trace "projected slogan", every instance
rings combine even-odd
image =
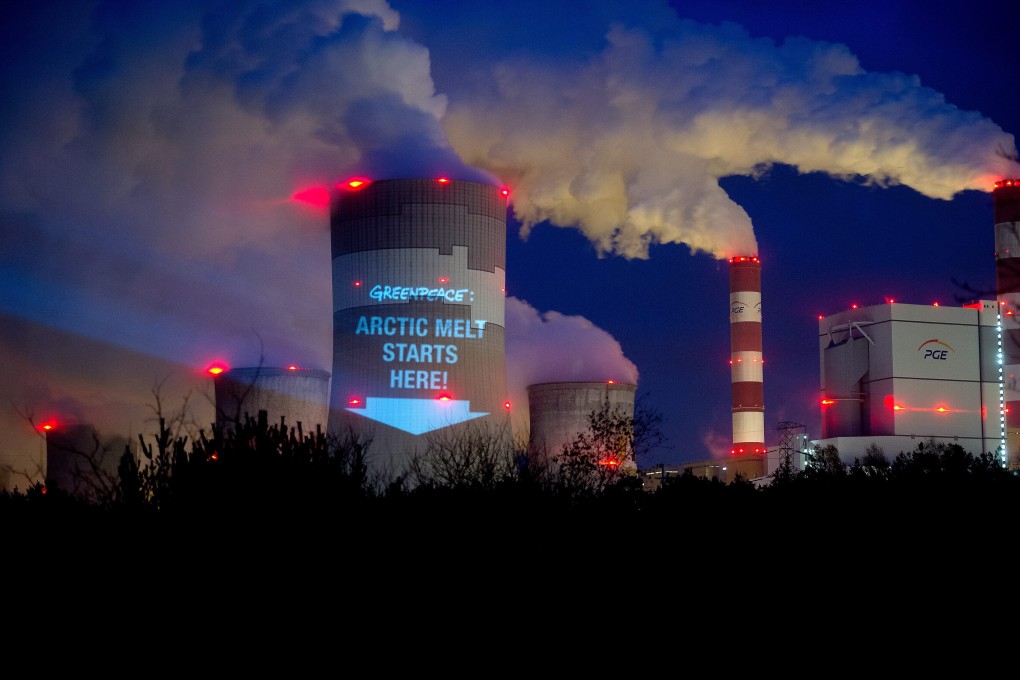
[[[417,364],[423,367],[415,368],[392,367],[389,374],[389,388],[394,389],[430,389],[439,390],[447,388],[448,373],[440,367],[456,363],[459,358],[458,345],[443,341],[466,339],[483,339],[485,330],[486,320],[444,319],[429,319],[424,317],[362,316],[358,319],[355,335],[378,336],[395,340],[382,342],[380,356],[383,362],[393,364]]]

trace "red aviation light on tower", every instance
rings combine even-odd
[[[336,189],[342,189],[352,191],[358,191],[368,186],[372,182],[368,178],[360,177],[352,177],[347,180],[336,185]]]
[[[444,176],[436,179],[437,183],[445,185],[450,183],[450,179]]]
[[[39,425],[37,429],[44,432],[48,432],[54,430],[57,426],[56,421],[51,419],[43,422]]]
[[[228,367],[224,363],[220,362],[215,362],[206,368],[206,372],[214,377],[219,375],[228,369]]]
[[[500,189],[500,193],[504,198],[508,198],[509,196],[510,191],[508,187],[501,187]]]

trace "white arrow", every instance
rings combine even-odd
[[[470,412],[470,401],[459,400],[417,399],[370,397],[365,399],[365,406],[361,408],[346,408],[351,412],[412,434],[418,435],[483,416],[489,412]]]

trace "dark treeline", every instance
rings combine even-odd
[[[877,448],[847,466],[833,447],[817,448],[803,471],[784,464],[767,485],[740,478],[728,483],[687,474],[666,478],[654,492],[646,489],[630,465],[604,465],[606,452],[622,440],[627,445],[613,451],[620,463],[633,459],[632,424],[593,413],[592,429],[555,458],[555,464],[541,464],[508,439],[469,429],[455,436],[434,438],[401,474],[383,475],[372,463],[372,444],[353,433],[338,437],[267,422],[262,413],[225,432],[202,433],[194,440],[172,435],[164,423],[151,441],[139,438],[141,457],[125,450],[114,478],[85,477],[92,485],[87,492],[40,486],[0,493],[0,509],[6,526],[48,526],[52,530],[120,530],[148,535],[179,531],[191,536],[232,536],[279,531],[286,537],[311,529],[344,538],[372,540],[385,536],[416,540],[500,535],[521,540],[564,535],[602,537],[614,534],[655,541],[661,536],[712,536],[744,541],[781,533],[821,536],[941,531],[967,525],[973,533],[1008,526],[1020,495],[1020,478],[989,454],[974,456],[955,444],[925,442],[890,459]]]

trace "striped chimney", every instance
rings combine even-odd
[[[1020,453],[1020,359],[1020,235],[1020,179],[1006,179],[995,183],[993,191],[996,263],[996,293],[999,306],[1001,327],[1002,371],[1003,394],[1008,462],[1013,463]]]
[[[730,306],[731,352],[732,412],[733,445],[731,453],[738,456],[749,454],[764,456],[767,452],[764,441],[764,404],[763,391],[760,262],[757,256],[738,256],[730,259]]]

